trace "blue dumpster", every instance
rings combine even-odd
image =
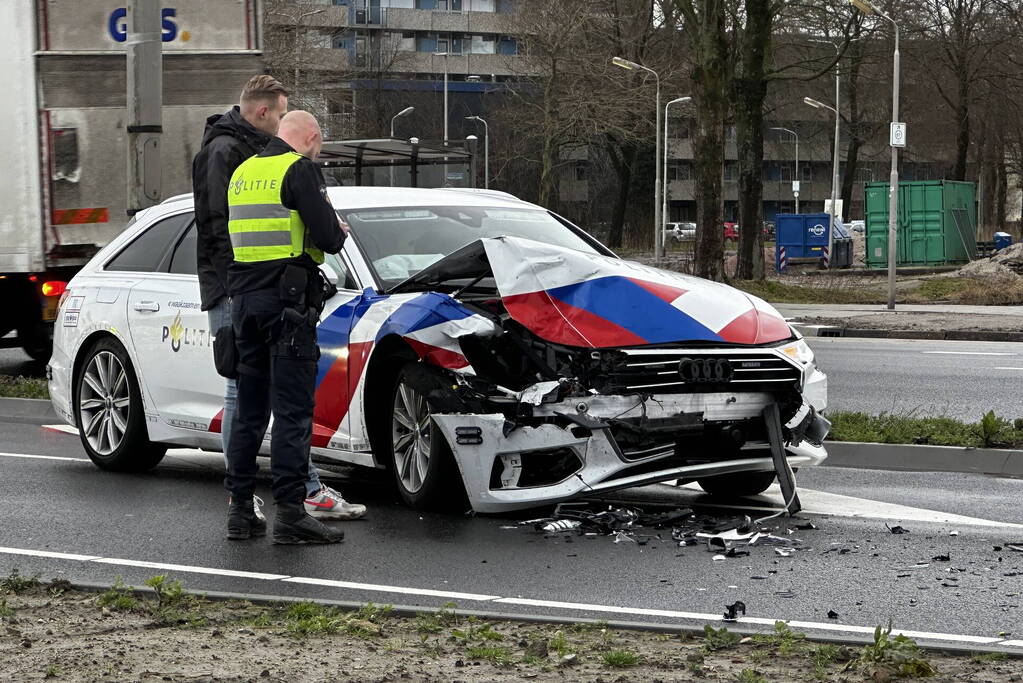
[[[998,251],[1012,245],[1013,241],[1012,237],[1009,233],[1003,232],[995,232],[993,237],[994,247],[996,251]]]
[[[776,227],[776,269],[779,273],[792,263],[820,261],[828,244],[828,232],[830,224],[830,215],[826,213],[817,214],[777,214],[775,219]],[[836,238],[840,236],[836,232]]]

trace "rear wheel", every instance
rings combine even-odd
[[[775,481],[775,471],[752,471],[750,472],[739,472],[702,478],[697,480],[702,489],[712,495],[739,497],[756,495],[765,491]]]
[[[89,458],[100,468],[113,471],[145,471],[153,468],[161,461],[166,451],[166,446],[149,442],[138,381],[126,351],[116,339],[106,338],[97,342],[88,350],[75,383],[75,405],[80,438]]]
[[[450,509],[465,500],[461,478],[449,445],[431,418],[433,410],[427,398],[409,382],[409,371],[418,365],[410,362],[398,373],[391,395],[391,417],[387,445],[389,449],[388,464],[392,470],[396,486],[401,497],[410,506],[423,509]]]

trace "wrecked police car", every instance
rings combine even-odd
[[[763,492],[775,478],[765,409],[776,406],[788,462],[794,468],[824,461],[826,376],[816,367],[812,351],[769,304],[728,286],[620,260],[589,235],[544,209],[499,192],[343,187],[329,189],[331,201],[352,230],[343,252],[323,266],[339,289],[322,314],[312,452],[319,459],[388,468],[404,501],[418,507],[446,506],[466,495],[474,511],[493,512],[565,500],[584,494],[671,480],[696,481],[710,494],[747,495]],[[80,430],[86,451],[97,465],[110,469],[145,469],[156,464],[169,443],[218,450],[222,387],[212,362],[204,313],[200,316],[193,262],[175,271],[178,249],[194,249],[190,197],[181,197],[139,215],[138,223],[104,250],[70,283],[75,312],[64,301],[59,316],[74,313],[74,326],[58,325],[50,382],[55,409]],[[151,271],[117,269],[122,253],[177,215],[178,231],[160,242],[166,253]],[[113,403],[104,399],[102,369],[125,378]],[[111,287],[124,290],[119,307],[110,298]]]

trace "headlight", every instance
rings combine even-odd
[[[815,363],[815,357],[813,352],[803,339],[798,340],[787,344],[781,347],[781,351],[786,355],[804,365],[810,365]]]

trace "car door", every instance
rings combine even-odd
[[[153,269],[130,290],[128,302],[128,326],[140,365],[138,370],[143,376],[161,421],[173,427],[206,433],[211,421],[223,404],[224,381],[215,371],[212,358],[212,339],[206,313],[202,311],[195,262],[195,230],[192,211],[168,217],[150,230],[164,229],[176,232]]]
[[[358,358],[352,358],[350,352],[350,334],[362,296],[361,287],[344,255],[329,255],[323,267],[335,282],[339,292],[326,303],[318,328],[318,341],[321,351],[317,372],[314,419],[312,443],[313,447],[338,450],[361,450],[352,446],[349,409],[361,366]]]

